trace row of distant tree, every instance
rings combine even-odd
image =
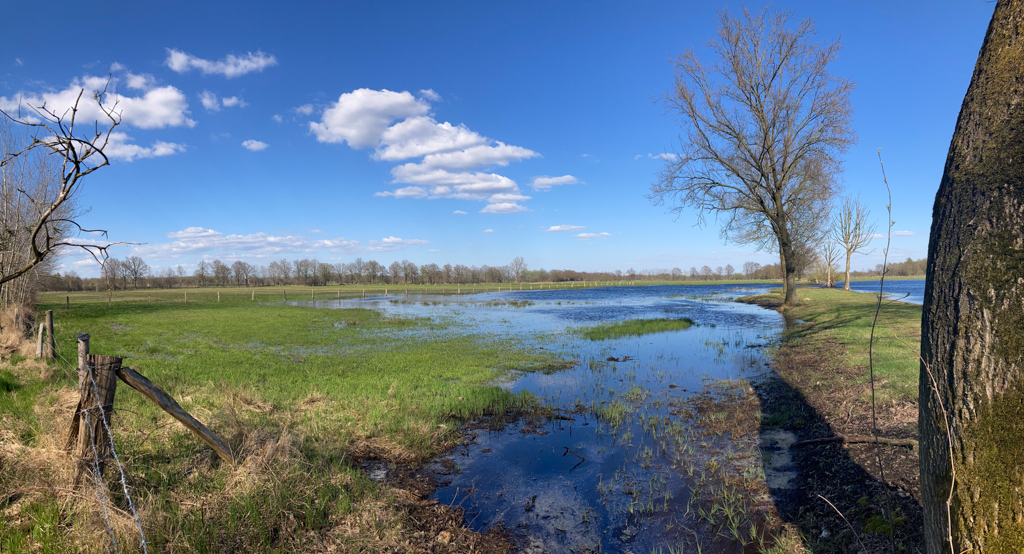
[[[153,271],[144,260],[135,255],[122,259],[110,258],[105,263],[100,277],[82,278],[74,272],[48,274],[40,278],[40,289],[57,291],[100,290],[121,290],[145,288],[174,288],[220,286],[241,286],[254,287],[292,285],[297,286],[407,284],[456,284],[532,282],[599,281],[707,281],[744,279],[759,280],[773,280],[782,278],[780,264],[763,265],[756,262],[746,262],[739,271],[730,264],[713,268],[709,266],[636,271],[631,268],[625,271],[589,272],[561,269],[530,269],[521,257],[504,266],[473,266],[431,263],[418,265],[407,260],[396,261],[386,266],[376,261],[357,258],[351,262],[330,264],[313,259],[277,260],[265,265],[255,265],[240,260],[226,263],[219,260],[201,261],[193,272],[188,272],[181,266]],[[906,276],[923,275],[925,260],[908,260],[890,265],[887,275]],[[879,276],[882,268],[880,264],[874,270],[851,272],[854,277]]]

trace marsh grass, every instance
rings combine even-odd
[[[581,336],[593,341],[612,339],[628,336],[639,336],[650,334],[681,330],[689,328],[695,323],[691,320],[686,318],[674,319],[635,319],[600,325],[581,330]]]
[[[25,362],[12,365],[10,353],[0,372],[0,551],[102,551],[109,543],[95,495],[70,495],[73,464],[61,449],[77,398],[74,366],[77,333],[89,332],[91,352],[124,357],[126,363],[160,386],[227,443],[240,461],[234,468],[222,462],[200,441],[129,387],[119,387],[114,401],[113,434],[147,538],[158,551],[316,551],[332,545],[343,550],[382,551],[408,544],[423,522],[412,518],[396,497],[411,495],[394,484],[371,482],[359,468],[363,460],[374,459],[396,464],[415,464],[460,442],[462,422],[488,416],[512,417],[537,410],[540,402],[529,394],[513,394],[493,383],[509,372],[564,367],[566,362],[503,337],[451,333],[445,324],[423,319],[382,318],[377,312],[360,309],[318,309],[252,301],[250,291],[238,295],[191,291],[186,305],[181,290],[117,294],[108,308],[106,295],[77,294],[66,309],[64,295],[42,295],[39,310],[54,309],[59,361],[41,367]],[[106,483],[112,513],[121,518],[128,508],[115,473],[108,469]],[[130,518],[114,527],[122,549],[138,549],[138,533]]]

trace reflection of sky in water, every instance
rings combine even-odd
[[[526,390],[567,413],[578,405],[593,409],[628,404],[633,414],[614,431],[590,411],[567,414],[568,420],[552,420],[535,430],[514,423],[501,431],[476,430],[474,440],[445,457],[457,466],[457,472],[436,475],[442,484],[433,496],[440,502],[465,507],[467,524],[480,531],[501,523],[538,552],[566,552],[590,547],[595,550],[646,552],[661,546],[680,544],[672,540],[687,522],[683,513],[690,488],[658,444],[639,424],[639,418],[669,418],[669,404],[702,389],[706,379],[758,378],[768,370],[762,347],[776,340],[783,321],[779,313],[732,301],[737,296],[764,292],[764,286],[709,285],[703,286],[658,286],[500,292],[449,297],[402,295],[395,298],[316,302],[321,307],[367,307],[393,317],[424,317],[457,324],[445,332],[515,337],[578,361],[576,368],[550,374],[527,373],[503,385],[516,392]],[[628,319],[690,317],[697,325],[686,330],[601,341],[582,340],[573,329]],[[623,491],[643,489],[640,498],[657,499],[659,509],[641,516],[633,497]],[[428,465],[428,471],[443,472],[443,459]],[[609,356],[630,361],[607,362]]]
[[[917,280],[886,280],[884,284],[884,291],[889,298],[909,303],[918,304],[923,304],[925,280],[919,279]],[[880,288],[879,281],[851,281],[851,290],[864,293],[877,294]],[[843,282],[839,282],[835,285],[839,288],[843,288]]]

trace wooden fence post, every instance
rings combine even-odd
[[[284,301],[287,301],[287,297],[286,290],[282,289],[283,297]]]
[[[311,289],[311,300],[315,300],[315,289]]]
[[[47,336],[47,343],[44,352],[46,359],[54,359],[56,355],[55,340],[54,335],[53,314],[53,310],[47,310],[46,313],[45,323]]]
[[[43,350],[44,338],[43,340],[44,328],[45,326],[43,322],[40,322],[38,330],[38,336],[36,352],[36,358],[43,358]]]
[[[120,369],[122,358],[88,354],[88,335],[79,335],[79,402],[72,420],[72,426],[65,449],[73,449],[77,460],[75,483],[76,487],[82,484],[83,477],[95,469],[101,478],[105,462],[110,452],[110,437],[107,431],[111,422],[112,409],[116,388],[116,372]]]
[[[66,308],[70,309],[70,297],[68,296],[66,296]]]
[[[187,298],[187,291],[185,291],[184,294],[184,302],[186,305],[188,301]]]
[[[251,300],[254,301],[255,299],[255,293],[254,289],[251,293]]]

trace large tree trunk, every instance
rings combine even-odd
[[[850,274],[851,252],[847,249],[845,272],[844,291],[850,291]]]
[[[922,324],[922,358],[920,384],[921,487],[928,552],[1024,552],[1024,298],[1024,55],[1024,0],[998,2],[955,128],[933,213]]]
[[[787,233],[783,233],[779,239],[781,260],[784,279],[784,305],[789,306],[796,306],[798,302],[795,283],[795,274],[796,270],[795,257],[791,242]]]

